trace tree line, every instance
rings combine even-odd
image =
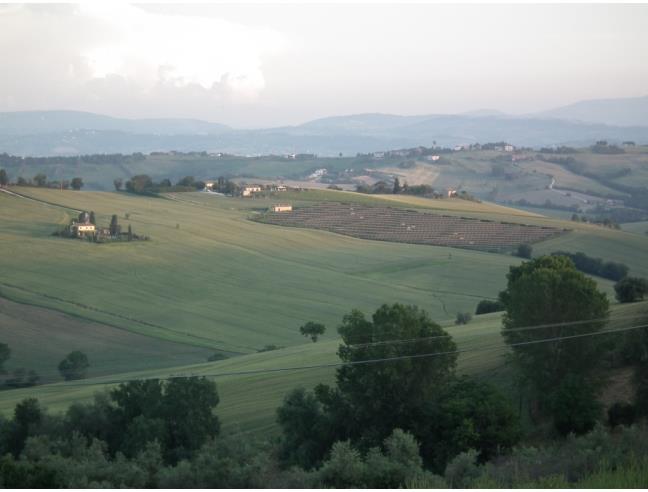
[[[0,169],[0,186],[4,187],[9,185],[24,186],[29,186],[45,188],[67,189],[80,190],[84,185],[83,181],[81,177],[75,177],[70,180],[48,180],[47,174],[39,173],[32,178],[25,178],[21,176],[18,177],[15,182],[11,182],[10,178],[5,169]]]

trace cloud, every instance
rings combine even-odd
[[[0,80],[0,89],[5,93],[4,105],[26,106],[28,100],[36,107],[64,106],[80,99],[96,105],[120,100],[137,105],[153,104],[157,96],[168,96],[174,92],[204,96],[227,102],[249,102],[257,99],[266,86],[263,68],[263,56],[281,53],[286,43],[281,34],[270,29],[248,26],[212,17],[171,15],[149,12],[139,7],[118,2],[97,2],[78,5],[12,6],[0,8],[0,52],[7,75]],[[159,101],[161,105],[170,105],[170,101]]]

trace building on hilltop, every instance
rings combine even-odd
[[[243,188],[241,193],[243,197],[250,197],[255,193],[261,192],[262,190],[261,186],[257,185],[249,185],[251,186],[246,186]]]
[[[293,209],[291,204],[275,204],[271,206],[271,211],[274,212],[289,212],[293,210]]]

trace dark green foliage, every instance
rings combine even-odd
[[[123,180],[120,178],[116,178],[113,182],[114,186],[116,191],[121,191],[123,184]]]
[[[319,336],[323,335],[325,332],[325,327],[322,323],[308,322],[301,326],[299,330],[302,335],[310,338],[313,342],[317,342]]]
[[[29,387],[38,384],[40,377],[34,370],[28,370],[24,368],[17,368],[12,371],[11,376],[6,379],[4,383],[8,388],[14,388]]]
[[[192,176],[186,176],[176,183],[180,186],[183,186],[190,187],[194,186],[195,180],[196,179]]]
[[[482,314],[486,314],[494,312],[504,311],[505,308],[502,302],[499,301],[483,300],[478,303],[475,314],[478,315]]]
[[[4,365],[8,359],[9,359],[11,354],[11,350],[8,345],[4,343],[0,343],[0,374],[5,374],[6,372]]]
[[[119,235],[121,231],[121,227],[118,223],[118,217],[116,214],[112,215],[110,224],[109,228],[110,232],[110,235],[114,237]]]
[[[637,414],[635,406],[630,403],[624,402],[615,402],[608,410],[608,423],[611,427],[615,427],[619,425],[629,426],[633,424],[635,421]]]
[[[400,182],[397,176],[394,180],[393,188],[392,193],[395,194],[399,194],[401,190]]]
[[[146,191],[152,187],[153,183],[151,177],[147,175],[136,175],[126,182],[125,186],[127,191],[134,193],[142,193]]]
[[[573,253],[557,251],[550,254],[556,256],[565,256],[569,258],[573,261],[576,268],[581,271],[588,274],[595,275],[617,281],[622,279],[627,276],[629,269],[625,264],[610,261],[606,262],[599,258],[593,258],[581,252]]]
[[[86,354],[80,351],[73,351],[66,356],[58,365],[58,369],[60,373],[66,381],[73,380],[82,379],[86,377],[87,370],[90,364]]]
[[[472,449],[476,451],[479,461],[483,462],[503,452],[511,449],[519,440],[521,433],[518,420],[509,401],[495,388],[487,384],[464,377],[447,387],[436,405],[431,406],[423,420],[422,426],[430,438],[422,445],[422,452],[435,469],[441,472],[448,461],[459,454]]]
[[[91,211],[89,217],[90,224],[91,223],[96,225],[96,220],[94,211]]]
[[[282,438],[280,450],[280,458],[284,463],[297,465],[305,469],[310,469],[318,463],[330,448],[334,440],[334,435],[331,435],[329,425],[329,417],[325,415],[321,404],[312,392],[307,392],[302,388],[298,388],[289,393],[284,399],[283,403],[277,410],[277,420],[282,430]]]
[[[133,240],[133,236],[132,227],[129,223],[128,227],[127,238],[128,241],[132,241]]]
[[[33,179],[35,185],[39,187],[42,187],[46,185],[47,181],[47,176],[42,173],[38,173],[40,174],[35,175]]]
[[[221,352],[215,352],[214,354],[210,355],[207,359],[208,362],[223,360],[227,359],[228,357],[227,355]]]
[[[555,428],[562,435],[573,433],[578,435],[586,433],[593,429],[601,413],[602,408],[597,399],[597,395],[592,383],[583,376],[568,374],[553,393],[551,401],[551,412]]]
[[[528,244],[520,244],[517,248],[514,254],[519,257],[527,259],[530,259],[532,255],[532,246]]]
[[[70,184],[72,188],[73,189],[78,191],[79,190],[83,187],[84,184],[81,177],[76,177],[71,180]]]
[[[637,277],[626,277],[616,283],[614,287],[617,300],[622,303],[642,301],[648,292],[648,281],[645,279]]]
[[[6,186],[9,182],[9,178],[7,173],[5,169],[0,169],[0,186]]]
[[[461,313],[457,313],[455,321],[456,326],[457,325],[463,325],[467,324],[471,321],[472,317],[471,313],[465,312],[459,312]]]
[[[530,342],[597,332],[605,326],[609,306],[605,294],[598,291],[595,282],[576,270],[571,260],[562,256],[544,256],[510,268],[506,290],[500,293],[500,299],[506,308],[503,335],[507,343],[513,345],[514,361],[524,376],[531,382],[536,394],[545,399],[560,385],[565,374],[577,374],[589,378],[601,355],[605,351],[604,336],[591,336],[537,343]],[[542,326],[542,328],[516,330],[516,328]],[[576,324],[563,325],[570,322],[580,322]]]

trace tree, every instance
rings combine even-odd
[[[532,254],[532,246],[528,244],[519,244],[515,252],[515,255],[522,258],[529,259],[531,258]]]
[[[308,322],[299,328],[300,332],[304,337],[310,337],[313,342],[317,342],[319,336],[323,335],[325,331],[325,325],[318,323],[312,322]]]
[[[96,226],[96,219],[94,211],[90,211],[89,220],[91,224],[95,224]]]
[[[456,314],[455,325],[464,325],[469,323],[472,318],[471,314],[467,312],[460,312]]]
[[[120,225],[118,223],[118,217],[115,213],[111,218],[110,227],[109,225],[110,234],[112,237],[116,237],[120,235],[121,229]]]
[[[0,343],[0,374],[5,374],[6,372],[4,365],[8,359],[9,359],[11,354],[11,350],[8,345],[4,343]]]
[[[328,410],[337,414],[334,420],[337,426],[343,427],[352,439],[361,437],[369,445],[379,445],[394,428],[411,430],[422,410],[448,381],[454,373],[457,356],[455,343],[445,330],[431,320],[426,313],[414,306],[396,305],[382,305],[368,321],[360,311],[355,310],[345,316],[338,330],[344,341],[337,351],[342,362],[351,363],[368,360],[397,359],[376,364],[351,364],[340,367],[336,374],[337,389],[331,391],[322,386],[317,388],[319,398]],[[393,340],[417,340],[411,343],[388,343]],[[441,354],[433,357],[409,357],[423,354]]]
[[[39,174],[35,175],[33,180],[36,185],[36,186],[41,187],[45,186],[47,181],[47,177],[46,175],[42,173],[37,173]]]
[[[609,304],[605,294],[597,290],[597,283],[576,269],[572,261],[564,256],[544,256],[510,268],[506,290],[500,293],[500,300],[506,308],[502,333],[507,343],[513,347],[513,360],[540,396],[547,397],[559,386],[565,374],[579,374],[588,379],[605,348],[600,337],[584,336],[579,335],[598,332],[605,325],[608,313]],[[576,338],[538,343],[538,341],[565,337],[578,336]],[[535,326],[543,326],[535,329],[526,329]]]
[[[563,435],[573,433],[578,435],[586,433],[593,429],[602,410],[601,405],[598,401],[596,388],[587,378],[580,375],[566,374],[554,393],[551,400],[551,412],[556,430]]]
[[[178,181],[177,185],[179,186],[190,187],[194,186],[195,178],[192,176],[186,176],[179,181]]]
[[[393,194],[398,194],[401,192],[401,188],[400,183],[398,178],[397,176],[394,180],[393,190]]]
[[[5,169],[0,169],[0,187],[2,187],[6,186],[9,182],[8,174],[7,173]]]
[[[88,370],[89,364],[88,357],[81,351],[73,351],[66,356],[58,365],[58,369],[62,376],[67,380],[85,379],[87,368]]]
[[[147,175],[143,174],[134,176],[126,182],[125,186],[127,191],[134,193],[142,193],[147,191],[152,188],[153,184],[151,177]]]
[[[494,387],[482,381],[464,377],[447,386],[440,397],[439,404],[431,407],[424,420],[424,425],[429,426],[428,432],[431,437],[424,442],[422,452],[438,471],[442,471],[448,461],[460,453],[473,449],[477,450],[480,462],[485,462],[502,451],[511,449],[518,441],[521,435],[520,425],[509,400]]]
[[[128,237],[127,235],[128,241],[132,241],[133,240],[133,236],[132,227],[130,223],[128,226]]]
[[[495,312],[504,311],[505,307],[500,301],[483,300],[478,303],[475,313],[477,315],[490,313]]]
[[[645,295],[648,294],[648,281],[645,279],[637,277],[626,277],[617,282],[614,287],[616,299],[621,303],[635,302],[638,301],[643,300]]]
[[[72,179],[70,184],[73,189],[78,191],[79,190],[83,187],[84,184],[82,178],[78,177],[76,177]]]
[[[113,182],[114,186],[116,191],[121,191],[123,184],[123,180],[120,178],[116,178]]]

